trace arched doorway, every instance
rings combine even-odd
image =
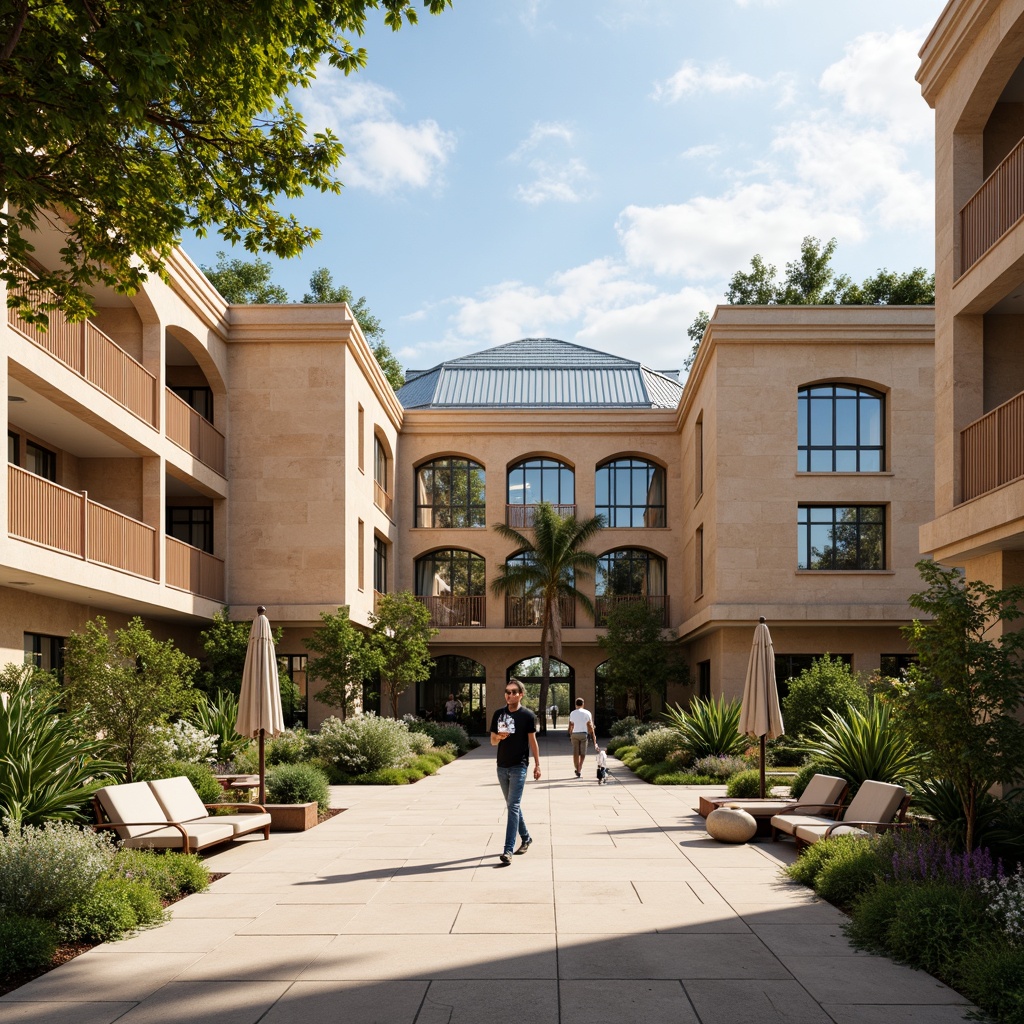
[[[547,704],[558,706],[557,728],[566,729],[569,711],[572,709],[575,698],[575,673],[571,666],[555,658],[550,658],[550,683]],[[506,680],[513,676],[521,680],[525,687],[524,705],[540,717],[541,713],[539,703],[542,668],[542,658],[537,656],[519,660],[506,671]],[[551,726],[551,717],[545,708],[545,721]]]
[[[479,734],[486,731],[486,670],[482,664],[468,657],[456,655],[441,655],[435,659],[429,679],[417,684],[417,712],[420,716],[443,721],[445,703],[450,692],[463,705],[459,721],[469,732]]]

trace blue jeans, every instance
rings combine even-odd
[[[530,836],[521,812],[521,802],[526,780],[528,765],[520,765],[512,767],[497,766],[498,779],[508,808],[505,839],[503,852],[511,854],[513,852],[517,831],[522,841],[530,841]]]

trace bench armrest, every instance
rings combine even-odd
[[[266,809],[264,805],[251,803],[208,803],[203,805],[208,809],[215,809],[236,808],[255,813],[266,813]]]
[[[911,823],[894,821],[883,822],[841,821],[837,821],[836,823],[828,827],[822,838],[827,838],[837,829],[841,827],[849,827],[865,829],[870,827],[882,831],[894,828],[909,828]]]
[[[806,813],[816,813],[823,816],[831,814],[834,818],[842,808],[842,804],[805,804],[795,803],[786,807],[778,813],[783,814],[790,814],[795,812]]]

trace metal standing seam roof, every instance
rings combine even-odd
[[[427,371],[408,371],[407,382],[396,394],[404,408],[676,408],[682,393],[682,385],[672,376],[649,369],[638,362],[555,339],[528,339],[513,342],[439,364]]]

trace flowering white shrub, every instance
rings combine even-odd
[[[989,911],[999,924],[1009,939],[1015,943],[1024,942],[1024,870],[1020,866],[1014,874],[980,881],[981,890],[989,899]]]
[[[345,723],[332,716],[323,723],[318,734],[311,738],[312,753],[336,765],[343,772],[350,775],[359,775],[385,768],[398,767],[408,763],[412,750],[409,732],[405,722],[368,713],[349,718]]]
[[[196,763],[213,763],[216,759],[219,737],[205,732],[191,723],[181,720],[172,725],[159,727],[153,730],[150,759],[157,763],[163,763],[173,761],[186,761]]]

